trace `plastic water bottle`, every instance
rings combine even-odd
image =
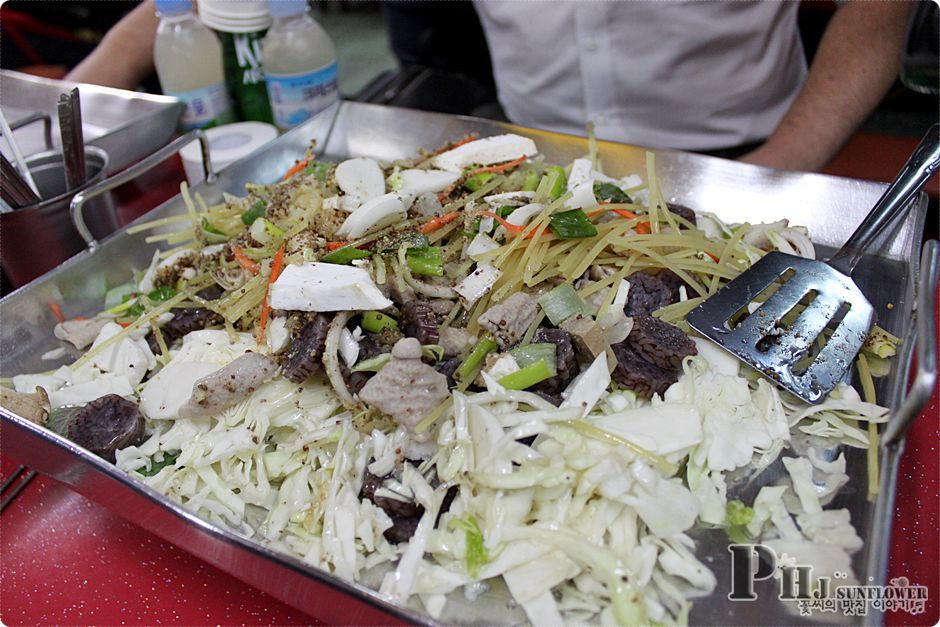
[[[193,13],[191,0],[155,0],[157,12],[161,19],[158,27],[154,44],[154,62],[161,86],[165,94],[177,97],[184,102],[185,107],[180,124],[183,129],[204,128],[232,122],[234,118],[225,85],[221,46],[214,33],[201,23]]]
[[[262,41],[271,23],[271,18],[266,0],[197,0],[200,21],[217,33],[221,42],[227,87],[240,120],[273,123],[273,116],[269,102],[262,63]]]
[[[275,123],[280,129],[287,129],[298,125],[335,102],[338,98],[337,70],[335,48],[331,38],[309,14],[306,0],[269,0],[269,10],[274,20],[263,42],[263,63],[268,92]]]

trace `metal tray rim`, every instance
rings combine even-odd
[[[399,618],[414,622],[427,622],[429,617],[390,603],[369,588],[341,580],[286,554],[277,552],[201,519],[178,504],[129,475],[69,442],[65,439],[30,423],[4,410],[0,410],[0,419],[20,429],[26,429],[35,436],[42,438],[67,451],[95,469],[126,485],[187,522],[193,523],[224,541],[236,544],[260,556],[276,562],[283,566],[304,572],[320,582],[353,595]],[[64,271],[88,256],[92,252],[85,250],[52,272],[18,289],[15,293],[19,293]],[[880,529],[889,535],[894,493],[894,489],[888,494],[883,494],[884,501],[879,497],[878,507],[872,509],[872,515],[877,516],[883,507],[888,519],[887,529]],[[909,372],[913,355],[913,346],[898,366],[905,373]],[[919,255],[913,253],[909,272],[916,278],[919,273]],[[897,402],[903,389],[907,378],[899,376],[894,386],[900,391],[892,394]],[[327,142],[343,107],[348,107],[350,103],[344,103],[334,111]],[[124,228],[108,237],[106,241],[125,235]],[[873,573],[869,570],[868,574],[874,576],[880,581],[884,580],[885,572]],[[510,124],[496,123],[503,128],[522,128]],[[460,120],[477,121],[477,119],[460,116]],[[160,205],[161,207],[176,200],[175,198]],[[916,331],[912,330],[912,339],[916,339]],[[921,215],[918,226],[924,221]],[[293,132],[301,132],[300,127]],[[145,216],[137,221],[146,220]],[[892,488],[896,482],[891,481]]]
[[[94,85],[63,79],[52,79],[7,69],[0,69],[0,76],[10,76],[16,79],[43,85],[56,87],[60,85],[93,87],[97,91],[124,99],[132,99],[160,104],[176,104],[180,102],[178,98],[164,95],[133,91],[100,85]]]

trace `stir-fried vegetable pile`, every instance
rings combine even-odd
[[[363,581],[401,603],[412,603],[434,616],[446,615],[449,592],[477,595],[501,581],[534,625],[600,619],[627,624],[686,621],[691,598],[712,592],[716,582],[688,534],[698,527],[722,527],[734,541],[760,540],[821,572],[850,571],[850,555],[862,545],[845,511],[823,508],[848,479],[843,446],[870,450],[869,491],[877,488],[877,427],[888,415],[874,401],[870,375],[882,374],[898,340],[878,329],[863,353],[859,370],[866,398],[844,385],[820,405],[806,406],[689,332],[683,316],[771,248],[813,257],[806,230],[785,223],[733,225],[663,198],[651,155],[645,172],[619,178],[603,175],[594,153],[563,167],[544,163],[531,139],[507,135],[456,142],[432,154],[391,164],[360,157],[335,164],[304,158],[274,184],[248,186],[247,195],[209,207],[183,189],[189,212],[132,228],[164,247],[137,281],[110,290],[100,316],[60,323],[55,335],[87,351],[74,363],[47,374],[15,377],[3,400],[55,428],[201,515],[350,580]],[[764,487],[747,503],[728,497],[742,477],[782,463],[788,479]]]

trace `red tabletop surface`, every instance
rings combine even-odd
[[[286,605],[134,525],[53,480],[38,475],[0,516],[0,620],[7,625],[69,624],[188,625],[290,625],[313,624],[317,620]],[[936,390],[926,410],[910,429],[899,473],[889,579],[902,576],[929,589],[927,612],[918,616],[899,613],[888,615],[889,625],[935,625],[940,619],[938,600],[940,593],[940,482],[940,420],[940,391]],[[145,180],[129,184],[119,191],[123,222],[177,194],[181,171],[178,161],[172,160]],[[18,464],[13,451],[4,451],[0,460],[0,476],[7,478]]]

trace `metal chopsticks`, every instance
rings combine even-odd
[[[40,202],[40,198],[20,175],[19,171],[15,167],[4,155],[0,154],[0,194],[5,202],[13,209]]]
[[[16,167],[13,170],[19,172],[20,176],[27,186],[35,195],[38,199],[39,195],[37,186],[30,173],[22,153],[14,137],[11,129],[6,118],[0,110],[0,130],[6,139],[9,146],[12,152]]]
[[[26,465],[20,465],[11,476],[6,479],[0,486],[0,495],[3,495],[0,499],[0,513],[12,502],[37,474],[36,470],[30,470],[28,473]]]
[[[78,87],[60,95],[57,108],[65,169],[67,188],[71,190],[80,187],[86,180],[86,169],[80,98]]]
[[[72,190],[80,187],[86,182],[86,167],[80,96],[78,88],[74,88],[60,95],[57,107],[62,145],[67,189]],[[13,154],[13,163],[1,154],[0,173],[0,212],[5,212],[40,202],[41,198],[5,117],[0,112],[0,129],[7,140]]]

